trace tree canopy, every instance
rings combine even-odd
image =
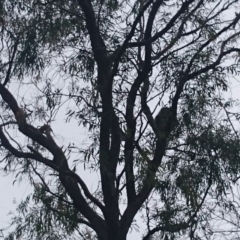
[[[76,239],[125,240],[131,232],[140,231],[142,240],[167,239],[236,239],[239,235],[239,184],[240,168],[239,101],[230,96],[231,84],[238,83],[239,69],[240,4],[238,0],[49,0],[0,0],[0,49],[1,53],[0,64],[0,143],[2,173],[15,174],[17,180],[27,179],[34,191],[19,204],[11,223],[11,232],[5,233],[5,240],[20,239]],[[70,140],[54,131],[58,123],[65,132],[74,127],[75,136]],[[91,172],[95,182],[93,189],[84,178],[84,171]],[[79,135],[81,129],[86,135]],[[59,137],[66,140],[59,142]]]

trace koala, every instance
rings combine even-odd
[[[158,130],[166,131],[167,130],[167,126],[170,126],[171,128],[172,124],[170,125],[168,125],[169,120],[170,121],[173,121],[173,118],[175,118],[174,114],[171,108],[167,107],[163,107],[159,112],[155,118],[155,125]]]

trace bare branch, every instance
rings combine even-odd
[[[112,75],[111,79],[113,79],[115,75],[116,74],[120,59],[126,50],[128,46],[128,44],[131,40],[134,34],[135,30],[137,26],[137,25],[144,14],[145,12],[148,8],[153,2],[153,0],[150,0],[145,3],[145,4],[140,10],[136,18],[135,19],[131,29],[129,33],[125,39],[121,47],[120,47],[112,54],[117,56],[115,57],[112,71]]]
[[[142,42],[136,42],[128,44],[128,47],[134,47],[145,46],[147,44],[153,43],[155,41],[160,38],[168,31],[174,26],[174,24],[179,18],[182,14],[186,12],[186,10],[190,5],[190,4],[194,2],[194,0],[189,0],[184,2],[179,10],[162,30],[154,35],[155,36],[146,39]],[[200,6],[203,2],[202,0],[199,2]]]
[[[9,65],[5,79],[3,83],[3,87],[4,86],[9,82],[11,76],[10,76],[12,72],[13,63],[15,59],[15,56],[17,52],[18,44],[19,44],[18,39],[17,39],[13,47],[13,49],[12,56],[10,58]]]

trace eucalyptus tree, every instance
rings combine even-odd
[[[237,194],[240,169],[240,141],[238,129],[238,99],[228,98],[232,84],[237,82],[239,71],[239,53],[240,15],[238,11],[240,4],[238,0],[76,0],[1,0],[0,8],[1,36],[0,88],[1,106],[0,150],[2,171],[16,175],[16,180],[27,179],[33,188],[33,192],[19,204],[16,215],[12,218],[12,230],[4,239],[81,239],[124,240],[140,227],[142,240],[155,239],[233,239],[238,236],[239,227],[238,198]],[[88,135],[83,139],[74,127],[75,139],[81,138],[82,144],[70,142],[66,137],[63,145],[58,142],[59,134],[53,130],[62,119],[61,128],[68,132],[75,122]],[[91,170],[95,178],[95,189],[91,189],[82,173]],[[18,86],[18,95],[14,89]]]

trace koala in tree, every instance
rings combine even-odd
[[[158,130],[162,130],[164,131],[168,130],[166,129],[167,125],[168,122],[173,120],[174,116],[174,114],[171,108],[167,107],[163,107],[159,112],[155,118],[155,124]]]

